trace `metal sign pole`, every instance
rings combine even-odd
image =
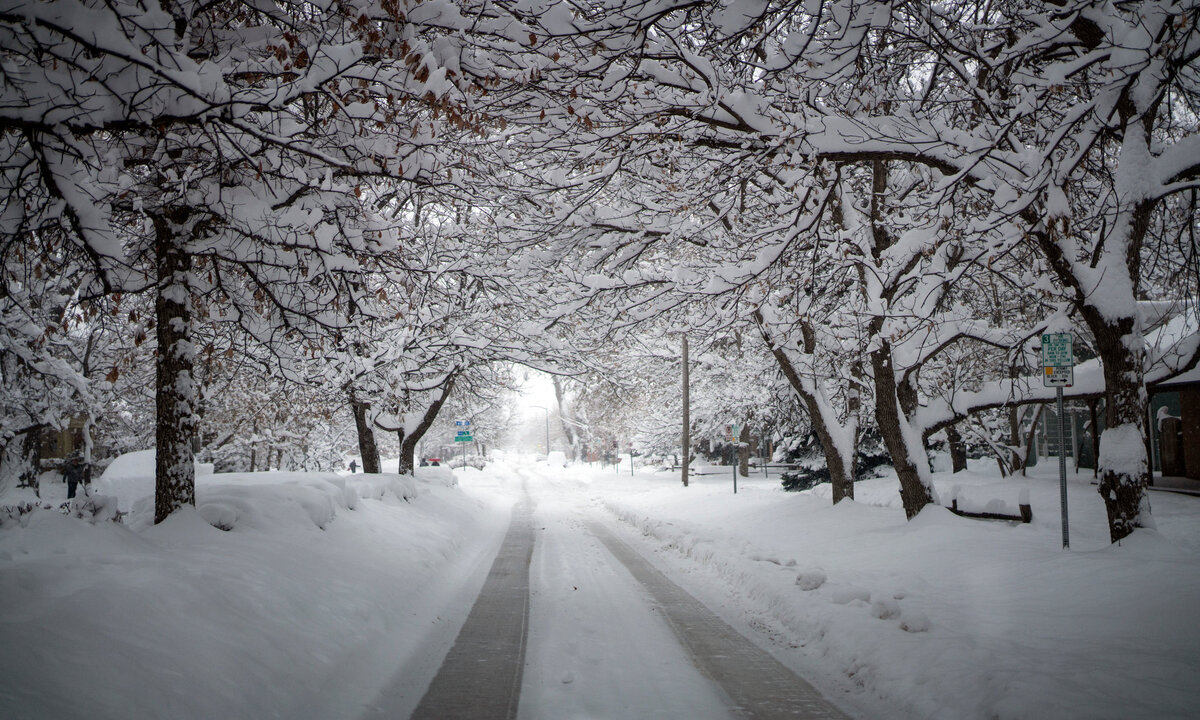
[[[1068,511],[1065,439],[1063,390],[1060,385],[1056,389],[1057,412],[1058,418],[1059,448],[1060,497],[1062,529],[1062,545],[1064,549],[1069,549],[1069,534]]]
[[[1060,495],[1063,549],[1069,549],[1068,503],[1066,477],[1066,461],[1063,392],[1063,387],[1071,387],[1073,383],[1073,336],[1069,333],[1047,333],[1042,335],[1041,349],[1044,387],[1056,387],[1056,405],[1058,414]]]

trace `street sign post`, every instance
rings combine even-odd
[[[474,441],[473,435],[473,431],[469,429],[458,430],[454,439],[455,443],[468,443]],[[459,427],[470,426],[470,420],[463,420],[461,421],[456,421],[455,425]],[[462,447],[462,457],[464,468],[466,464],[465,457],[466,448],[464,444]]]
[[[733,492],[737,495],[737,481],[738,459],[739,448],[738,441],[740,434],[741,426],[737,424],[726,425],[726,431],[729,439],[732,444],[731,462],[733,470]]]
[[[1056,388],[1056,404],[1058,431],[1058,443],[1062,537],[1063,549],[1069,549],[1069,532],[1066,475],[1066,447],[1064,413],[1063,387],[1071,387],[1073,383],[1073,336],[1069,333],[1048,333],[1042,335],[1042,358],[1044,386]]]

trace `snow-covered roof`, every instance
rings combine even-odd
[[[1168,386],[1177,386],[1189,384],[1200,383],[1200,364],[1198,366],[1173,378],[1157,383],[1156,387],[1160,388]]]

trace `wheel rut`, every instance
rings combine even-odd
[[[514,508],[511,523],[478,597],[436,676],[411,716],[412,720],[511,720],[516,717],[524,666],[529,610],[529,569],[534,543],[532,520],[533,504],[527,491],[521,502]]]
[[[651,596],[698,668],[725,691],[733,702],[732,712],[738,717],[759,720],[848,720],[847,716],[830,703],[813,687],[768,653],[739,633],[642,557],[604,525],[593,521],[586,526],[637,580]]]
[[[530,614],[530,569],[535,541],[532,500],[527,491],[512,513],[512,520],[482,588],[457,637],[432,682],[410,717],[415,720],[513,720],[517,717],[524,671]],[[594,520],[585,523],[586,529],[643,588],[694,666],[719,688],[729,706],[726,710],[736,717],[759,720],[844,720],[848,717],[783,664],[728,625],[641,556],[603,524]]]

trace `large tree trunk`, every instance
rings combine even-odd
[[[900,492],[907,519],[912,519],[927,505],[934,502],[929,480],[928,460],[918,433],[914,433],[901,409],[902,395],[896,381],[892,363],[890,343],[883,339],[881,347],[871,354],[875,383],[875,406],[877,423],[900,482]]]
[[[1111,542],[1117,542],[1149,521],[1150,508],[1146,490],[1151,474],[1144,440],[1147,429],[1148,396],[1145,386],[1145,340],[1138,309],[1141,251],[1150,229],[1151,220],[1162,199],[1140,173],[1123,171],[1143,168],[1153,143],[1153,126],[1164,94],[1155,99],[1141,84],[1161,81],[1139,76],[1136,92],[1128,85],[1115,105],[1120,121],[1121,150],[1115,157],[1121,164],[1114,188],[1121,201],[1103,236],[1099,237],[1089,264],[1079,264],[1075,239],[1063,229],[1068,241],[1060,244],[1054,225],[1033,234],[1049,264],[1066,287],[1073,289],[1072,301],[1094,337],[1105,380],[1106,428],[1101,438],[1097,469],[1100,477],[1099,490],[1107,510]],[[1152,100],[1150,106],[1141,106],[1135,95]],[[1045,221],[1040,217],[1028,217],[1032,225]],[[1096,277],[1104,277],[1104,285],[1096,285]]]
[[[379,454],[372,426],[369,417],[369,403],[360,400],[350,391],[350,403],[356,427],[360,454],[364,473],[381,473]]]
[[[189,340],[190,324],[190,306],[189,275],[191,271],[191,257],[181,243],[190,212],[186,210],[176,210],[155,218],[157,275],[156,322],[157,344],[156,371],[156,460],[155,523],[161,522],[182,506],[196,504],[192,439],[196,429],[196,390],[193,377],[193,347]]]
[[[1137,320],[1125,318],[1099,331],[1093,327],[1105,378],[1106,420],[1097,464],[1100,477],[1099,491],[1104,500],[1109,522],[1111,542],[1117,542],[1143,525],[1143,514],[1149,516],[1150,506],[1146,488],[1149,482],[1149,467],[1144,441],[1147,430],[1148,402],[1144,376],[1144,342],[1140,332],[1133,332]]]
[[[417,445],[434,422],[441,409],[451,394],[456,378],[456,374],[451,374],[432,403],[427,408],[417,426],[411,432],[406,434],[401,429],[400,456],[400,465],[399,472],[403,474],[411,474],[415,467],[415,453]]]
[[[555,375],[552,379],[556,399],[558,420],[568,447],[568,459],[572,462],[578,461],[578,439],[574,427],[570,422],[568,404],[564,402],[564,395],[561,380]]]
[[[846,425],[841,424],[837,419],[835,410],[826,399],[814,382],[807,381],[796,368],[784,348],[773,341],[768,331],[762,311],[756,311],[755,316],[763,338],[770,348],[781,371],[804,404],[815,432],[819,440],[831,478],[832,500],[835,505],[842,500],[855,498],[853,481],[856,471],[858,432],[857,416],[858,402],[857,392],[852,392]],[[802,325],[806,351],[811,353],[815,345],[815,337],[808,325]]]

